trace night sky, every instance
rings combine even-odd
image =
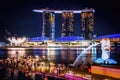
[[[118,1],[120,0],[5,0],[1,0],[0,3],[0,40],[3,40],[4,36],[3,35],[5,34],[3,30],[5,29],[13,34],[23,35],[29,37],[34,37],[41,36],[42,26],[42,15],[39,13],[32,12],[33,9],[42,9],[46,8],[53,9],[66,9],[64,10],[71,9],[77,9],[90,8],[94,8],[95,10],[95,17],[94,17],[95,22],[94,26],[95,34],[97,34],[97,36],[106,35],[111,34],[120,33],[120,20],[119,3]],[[76,14],[75,17],[75,26],[74,31],[75,29],[74,35],[79,36],[81,35],[80,28],[81,24],[80,18],[80,14]],[[61,25],[62,19],[60,14],[58,15],[56,15],[56,34],[55,32],[56,38],[57,38],[61,36]]]

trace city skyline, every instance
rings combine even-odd
[[[118,11],[117,13],[118,7],[114,6],[110,6],[114,4],[117,5],[117,2],[115,2],[112,0],[108,2],[109,1],[100,0],[102,1],[94,1],[84,0],[78,1],[80,0],[73,1],[75,0],[70,0],[62,1],[64,0],[59,1],[53,0],[49,1],[39,0],[24,1],[20,0],[22,1],[14,1],[14,3],[11,1],[4,1],[2,2],[0,7],[2,11],[1,15],[0,16],[1,17],[0,28],[2,29],[4,28],[13,34],[24,35],[28,37],[34,37],[41,36],[42,28],[42,14],[33,12],[32,10],[35,9],[41,9],[45,8],[54,9],[73,9],[83,9],[87,7],[90,8],[94,8],[95,10],[94,16],[95,14],[94,21],[94,30],[95,30],[94,34],[96,34],[99,36],[111,34],[119,33],[119,25],[120,27],[119,20],[118,22],[120,16],[118,15],[119,13]],[[56,18],[55,28],[56,32],[56,38],[62,37],[61,36],[61,26],[62,28],[61,19],[61,15],[57,15]],[[74,25],[76,33],[74,33],[75,37],[76,35],[81,36],[81,33],[78,31],[77,30],[80,30],[81,26],[80,22],[81,24],[80,14],[76,14],[78,15],[75,15],[75,21],[78,21],[73,23],[75,23],[75,25]]]

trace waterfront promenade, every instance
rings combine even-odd
[[[89,75],[89,78],[84,74],[85,75],[76,73],[71,73],[71,71],[69,67],[62,64],[56,64],[49,62],[43,57],[38,59],[39,58],[35,58],[31,56],[23,56],[19,57],[15,57],[11,58],[3,59],[0,60],[1,68],[1,69],[5,68],[4,69],[8,70],[8,73],[9,71],[11,76],[7,78],[14,78],[15,74],[13,77],[12,73],[13,74],[17,73],[17,76],[18,76],[20,77],[16,80],[23,80],[27,78],[29,80],[90,80],[91,77]]]

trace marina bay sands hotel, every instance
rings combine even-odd
[[[38,10],[33,10],[33,12],[43,13],[42,14],[43,23],[42,28],[42,37],[47,37],[51,40],[55,40],[55,14],[61,14],[62,18],[62,26],[61,37],[72,36],[73,36],[74,30],[74,14],[80,14],[81,16],[81,22],[80,31],[82,32],[81,37],[82,37],[87,40],[89,40],[93,39],[94,31],[94,14],[95,10],[91,8],[90,9],[76,10],[50,10],[46,9]]]
[[[91,44],[91,41],[94,37],[94,14],[95,10],[91,8],[87,9],[77,10],[53,10],[45,9],[37,10],[33,10],[33,12],[43,13],[42,14],[42,22],[43,20],[42,27],[42,33],[41,35],[43,36],[30,38],[24,37],[17,37],[11,36],[13,37],[8,37],[8,41],[11,43],[8,45],[13,46],[42,46],[46,45],[50,46],[50,45],[54,46],[52,45],[57,45],[57,47],[59,43],[60,46],[67,46],[65,45],[69,46],[69,44],[73,46],[79,45],[83,46],[84,44],[84,46],[88,44],[88,46],[90,42]],[[55,39],[55,20],[58,20],[56,19],[55,18],[55,14],[61,14],[62,21],[61,26],[62,24],[62,31],[61,29],[60,27],[61,32],[61,36],[62,37]],[[81,35],[79,36],[74,36],[75,29],[74,24],[74,14],[80,14],[81,24],[81,25],[77,26],[80,28],[77,30],[76,31],[81,33]],[[76,22],[80,22],[80,20],[78,21]]]

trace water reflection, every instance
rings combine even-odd
[[[25,52],[25,48],[7,48],[8,52],[6,53],[8,53],[8,57],[16,57],[25,56],[26,55]]]
[[[8,51],[4,50],[6,51],[1,51],[2,55],[3,53],[7,53],[8,55],[8,57],[13,57],[19,55],[17,56],[21,56],[25,55],[26,56],[30,55],[35,56],[35,55],[40,56],[44,56],[51,60],[53,60],[57,63],[65,63],[69,64],[73,63],[75,59],[82,51],[82,49],[80,48],[76,49],[78,48],[74,49],[56,49],[52,48],[54,49],[49,48],[49,50],[47,49],[43,49],[39,48],[33,49],[17,48],[10,48],[8,49],[6,50]],[[42,75],[41,74],[29,73],[23,72],[13,69],[3,69],[1,70],[0,71],[0,78],[2,78],[3,78],[4,79],[2,80],[7,80],[7,75],[10,79],[11,78],[10,76],[13,76],[14,78],[14,80],[26,80],[26,78],[32,79],[33,80],[42,80],[41,77],[42,79]],[[100,79],[99,79],[97,75],[97,77],[93,76],[92,78],[93,80],[102,80],[106,79],[101,77]],[[93,51],[92,54],[94,54],[94,51],[95,53],[95,55],[91,55],[95,57],[96,54],[97,53],[93,50],[91,51]],[[6,78],[6,79],[5,79],[2,77],[6,77]],[[36,77],[38,79],[33,79]],[[16,78],[20,77],[19,78],[19,79]],[[108,79],[111,80],[113,79]],[[89,51],[88,53],[90,53]],[[14,75],[13,73],[14,71]]]
[[[47,56],[48,60],[55,60],[56,56],[55,57],[56,53],[56,49],[52,48],[53,49],[49,48],[47,50]]]
[[[72,64],[78,55],[81,54],[82,49],[74,48],[73,50],[72,48],[64,49],[50,48],[44,49],[46,48],[38,48],[32,49],[18,48],[9,48],[8,47],[7,52],[8,57],[15,57],[26,56],[30,56],[31,55],[35,57],[36,55],[40,57],[45,56],[45,58],[48,58],[46,59],[51,60],[57,63],[63,63]],[[88,51],[89,54],[91,54],[91,51]],[[90,61],[91,58],[87,59]]]

